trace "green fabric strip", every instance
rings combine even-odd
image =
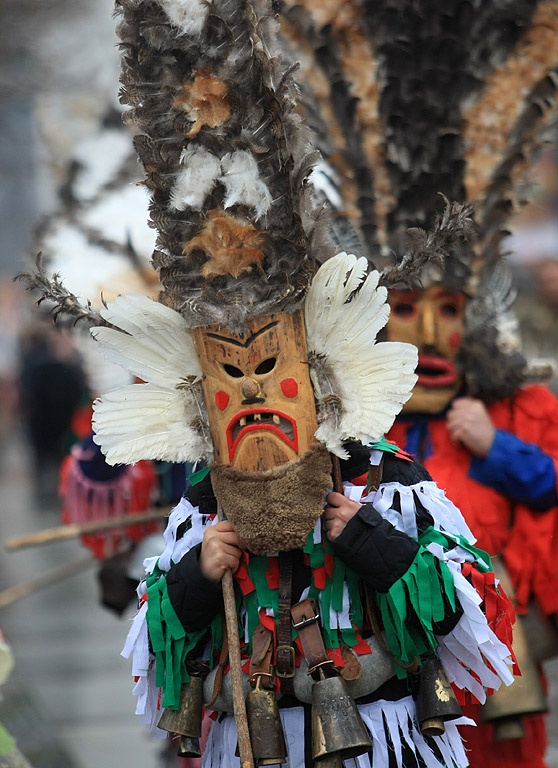
[[[452,576],[447,566],[427,550],[421,547],[408,571],[393,585],[387,593],[376,593],[376,599],[385,629],[388,644],[400,661],[406,664],[411,662],[415,655],[418,659],[426,651],[437,647],[433,624],[444,617],[444,594],[452,606],[455,606],[455,593]],[[395,664],[396,675],[403,679],[407,673]]]
[[[367,447],[373,450],[379,450],[384,452],[393,453],[393,454],[398,453],[400,449],[397,445],[390,443],[386,440],[384,435],[380,440],[370,443],[369,443]]]
[[[418,539],[420,544],[425,547],[432,542],[436,543],[443,547],[444,551],[449,551],[457,546],[461,547],[472,555],[477,563],[481,568],[481,572],[492,572],[492,566],[489,554],[485,551],[471,544],[462,535],[452,535],[444,533],[430,526],[420,533]]]
[[[194,473],[189,476],[190,486],[194,486],[201,482],[207,475],[210,471],[209,467],[201,469]]]
[[[343,589],[345,581],[345,572],[346,568],[343,562],[340,558],[335,558],[333,572],[331,598],[331,603],[333,610],[342,611],[343,607]]]

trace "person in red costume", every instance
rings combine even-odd
[[[558,609],[558,569],[556,551],[558,436],[558,401],[543,384],[526,384],[524,363],[518,354],[506,354],[499,345],[496,324],[487,321],[482,329],[482,301],[435,281],[422,290],[393,292],[390,300],[391,313],[387,328],[388,339],[415,343],[419,349],[418,380],[412,396],[387,436],[422,462],[451,500],[461,509],[481,547],[502,560],[514,586],[518,614],[526,614],[530,606],[555,626]],[[524,738],[496,742],[492,723],[481,723],[478,706],[470,711],[480,725],[464,729],[472,768],[543,768],[546,745],[544,714],[522,718]]]

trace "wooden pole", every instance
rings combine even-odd
[[[339,457],[332,453],[331,454],[332,470],[333,486],[333,490],[339,493],[343,494],[344,490],[342,478],[341,473],[340,461]]]
[[[231,570],[227,569],[222,578],[222,588],[229,647],[229,657],[235,722],[237,731],[241,768],[254,768],[254,762],[249,732],[242,676],[240,646],[234,590],[233,575]]]
[[[36,593],[48,587],[56,584],[72,576],[80,573],[95,565],[97,562],[91,555],[87,557],[67,563],[41,576],[6,589],[0,592],[0,609],[4,608],[19,600]]]
[[[170,508],[162,508],[158,510],[152,510],[143,514],[122,516],[115,518],[108,518],[81,524],[68,524],[5,540],[3,545],[8,551],[43,545],[76,538],[80,536],[117,528],[156,521],[170,514]]]

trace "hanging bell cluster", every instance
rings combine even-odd
[[[179,706],[177,710],[165,709],[158,724],[158,728],[180,735],[180,744],[177,753],[179,757],[201,757],[200,739],[202,731],[203,687],[202,677],[192,675],[189,682],[183,684],[181,691]]]

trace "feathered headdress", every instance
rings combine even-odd
[[[215,324],[243,334],[251,320],[271,313],[305,310],[308,356],[318,411],[318,437],[331,451],[344,456],[342,441],[356,437],[364,442],[380,438],[409,396],[415,380],[416,350],[407,344],[373,344],[388,315],[386,283],[401,281],[414,265],[440,261],[470,238],[471,214],[469,207],[449,203],[430,232],[416,232],[401,263],[382,274],[368,271],[367,260],[343,253],[333,257],[342,229],[322,203],[326,176],[318,166],[307,180],[316,161],[313,134],[309,131],[294,78],[296,69],[281,58],[277,22],[268,3],[239,0],[208,4],[199,0],[118,0],[123,58],[121,100],[132,107],[124,116],[142,132],[133,141],[145,168],[144,184],[151,192],[150,225],[158,231],[153,260],[163,287],[157,303],[139,296],[120,297],[99,312],[104,320],[92,331],[108,359],[123,365],[143,382],[109,393],[96,403],[94,427],[109,463],[131,462],[146,458],[177,460],[209,458],[212,449],[198,363],[189,329]]]
[[[390,0],[378,3],[355,0],[316,3],[311,0],[284,0],[282,7],[282,35],[291,58],[302,60],[303,97],[300,105],[329,167],[328,184],[321,185],[338,217],[349,220],[363,243],[363,251],[379,266],[395,261],[396,268],[387,267],[384,281],[390,284],[416,279],[425,286],[432,279],[441,280],[448,288],[467,291],[473,298],[468,307],[468,331],[462,346],[462,366],[472,391],[490,399],[514,391],[522,379],[520,360],[502,350],[497,333],[513,298],[508,278],[503,275],[502,246],[512,212],[525,201],[527,173],[547,127],[554,118],[558,83],[558,8],[555,2],[528,0],[473,2],[454,0],[443,4],[430,0]],[[427,236],[423,233],[443,217],[443,196],[475,210],[477,241],[455,237],[450,226],[452,243],[444,242],[445,259],[442,267],[433,260],[408,259],[410,227],[413,247]],[[483,339],[478,336],[479,324],[483,329]]]

